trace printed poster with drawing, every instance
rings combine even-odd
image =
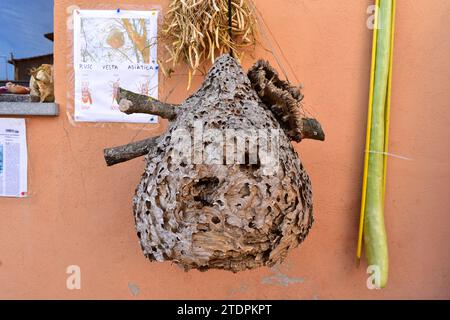
[[[75,82],[75,121],[96,122],[116,122],[157,123],[157,117],[151,115],[141,114],[127,115],[119,111],[118,90],[119,86],[131,91],[147,95],[157,99],[158,91],[157,38],[157,23],[158,11],[82,10],[74,10],[74,60]]]

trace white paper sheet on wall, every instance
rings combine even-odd
[[[74,117],[76,121],[99,122],[116,122],[157,123],[157,116],[142,114],[127,115],[119,111],[117,91],[119,86],[131,91],[148,95],[156,99],[158,95],[157,35],[157,25],[158,11],[102,10],[74,10],[74,40],[75,110]]]
[[[13,197],[25,197],[27,194],[27,156],[26,133],[25,119],[2,118],[0,121],[0,196]]]

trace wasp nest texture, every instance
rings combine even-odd
[[[266,265],[270,266],[284,259],[290,248],[294,248],[306,238],[313,222],[313,208],[311,182],[291,142],[294,138],[299,141],[302,137],[323,140],[324,136],[319,124],[315,119],[300,119],[297,110],[293,110],[293,101],[302,95],[278,80],[273,82],[274,71],[261,61],[251,70],[254,74],[252,82],[236,60],[227,54],[216,60],[199,90],[180,105],[165,104],[151,98],[120,89],[120,110],[127,113],[146,112],[170,119],[168,130],[163,135],[119,147],[105,149],[105,159],[109,166],[145,154],[146,167],[133,200],[133,207],[137,233],[144,255],[154,261],[172,261],[187,269],[196,268],[202,270],[213,268],[230,270],[235,272]],[[264,77],[264,69],[269,70],[270,77]]]

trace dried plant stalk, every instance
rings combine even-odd
[[[206,60],[214,63],[215,57],[231,50],[239,60],[242,53],[242,48],[255,45],[256,27],[256,20],[248,0],[232,0],[232,20],[231,37],[229,31],[228,0],[171,0],[162,30],[161,35],[165,42],[169,57],[164,63],[171,63],[173,68],[181,62],[185,62],[189,67],[189,83],[192,76]]]

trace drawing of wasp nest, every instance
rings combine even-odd
[[[81,18],[80,51],[80,57],[84,63],[92,62],[103,63],[119,62],[124,63],[150,63],[150,50],[156,44],[155,39],[150,39],[150,20],[135,18],[125,19],[99,18],[85,17]]]
[[[107,38],[107,42],[112,48],[116,49],[121,48],[124,44],[125,41],[124,36],[122,32],[116,28],[113,28],[110,32]]]

